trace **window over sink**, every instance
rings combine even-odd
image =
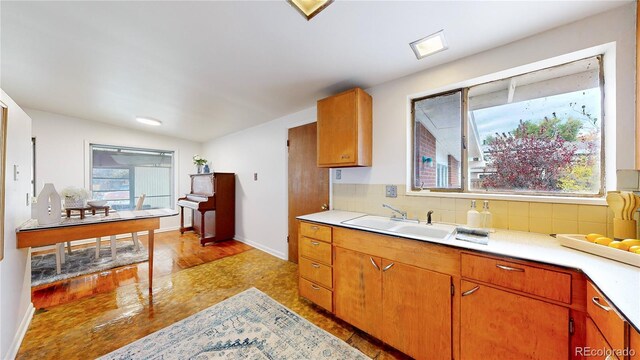
[[[603,118],[604,94],[602,56],[594,56],[556,66],[412,100],[413,152],[413,190],[452,191],[475,193],[492,193],[586,197],[600,196],[604,193]]]

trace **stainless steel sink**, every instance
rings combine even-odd
[[[360,227],[373,229],[396,233],[399,235],[405,235],[411,237],[417,237],[426,240],[446,240],[454,234],[456,226],[441,224],[426,225],[425,223],[412,223],[399,220],[392,220],[386,217],[367,215],[343,222],[343,224],[352,225]]]

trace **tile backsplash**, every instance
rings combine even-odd
[[[493,215],[493,227],[505,229],[543,233],[598,233],[613,237],[613,213],[605,206],[530,202],[514,201],[489,200],[490,210]],[[405,185],[398,185],[398,198],[385,198],[385,186],[377,184],[353,184],[333,183],[333,209],[351,211],[386,216],[390,216],[393,212],[382,207],[383,202],[408,212],[409,217],[425,220],[427,211],[433,210],[433,221],[465,224],[467,212],[470,207],[471,199],[460,199],[439,197],[405,196]],[[483,198],[477,197],[478,210],[481,211]]]

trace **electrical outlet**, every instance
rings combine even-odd
[[[257,181],[258,179],[258,173],[254,173],[254,181]]]
[[[386,197],[395,198],[397,197],[397,186],[395,185],[386,185],[386,191],[385,195]]]
[[[335,176],[336,180],[341,180],[341,169],[337,169],[335,172]]]

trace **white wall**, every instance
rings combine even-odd
[[[373,167],[342,169],[342,183],[379,184],[404,184],[406,180],[406,145],[408,97],[458,83],[611,42],[616,42],[616,79],[615,94],[607,94],[615,97],[615,112],[607,117],[616,121],[616,168],[632,168],[634,164],[633,151],[635,119],[635,2],[631,4],[497,48],[386,83],[366,90],[373,96]],[[286,138],[286,130],[296,120],[315,119],[315,106],[301,112],[206,143],[204,149],[205,156],[214,160],[214,169],[239,172],[236,234],[256,246],[268,249],[279,256],[286,254],[287,217],[286,174],[286,157],[283,143]],[[254,170],[260,174],[259,181],[255,184],[252,179]]]
[[[373,96],[373,167],[344,169],[341,183],[406,184],[406,148],[407,140],[408,96],[424,93],[510,69],[615,41],[616,45],[616,81],[615,94],[604,94],[615,99],[615,112],[608,114],[605,120],[616,120],[616,164],[618,169],[634,169],[634,152],[630,151],[635,141],[635,40],[635,3],[538,34],[516,42],[386,83],[366,90]]]
[[[10,359],[14,358],[33,313],[33,307],[31,303],[30,281],[31,271],[29,251],[25,249],[16,249],[16,241],[15,228],[30,218],[30,206],[25,202],[30,191],[31,155],[31,119],[4,91],[0,90],[0,99],[8,108],[8,125],[6,173],[6,188],[1,190],[5,193],[4,240],[4,258],[0,263],[0,359]],[[21,173],[16,182],[13,176],[13,165],[19,165]]]
[[[92,143],[175,151],[175,163],[176,187],[174,191],[177,197],[183,196],[190,191],[189,174],[195,173],[195,167],[192,161],[192,155],[202,153],[202,144],[197,142],[118,127],[99,122],[84,120],[32,109],[24,109],[33,120],[33,128],[32,133],[36,140],[36,178],[37,192],[41,189],[44,183],[52,182],[58,191],[67,186],[83,187],[89,189],[89,174],[88,149],[87,144]],[[161,230],[176,229],[179,225],[179,217],[161,218]],[[190,223],[190,212],[186,212],[185,222]],[[172,203],[177,203],[175,198]]]
[[[285,260],[288,253],[286,238],[288,232],[287,213],[287,150],[286,143],[289,128],[312,122],[316,119],[315,107],[280,118],[258,126],[208,142],[204,146],[204,156],[211,161],[214,171],[231,172],[236,173],[236,238]],[[254,182],[254,173],[258,173],[258,180]]]

